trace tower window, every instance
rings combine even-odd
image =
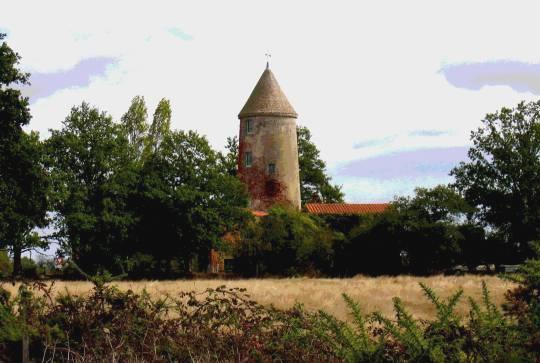
[[[251,167],[252,165],[252,153],[250,152],[246,152],[245,155],[245,166],[247,167]]]
[[[271,175],[275,175],[276,169],[276,165],[273,163],[269,163],[268,166],[268,174]]]
[[[247,134],[251,134],[253,131],[253,120],[251,119],[247,119],[245,123],[245,130]]]

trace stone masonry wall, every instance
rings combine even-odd
[[[297,137],[296,132],[296,119],[273,116],[256,116],[240,119],[239,146],[239,174],[242,181],[247,185],[251,199],[251,208],[257,210],[265,210],[275,203],[289,204],[300,210],[300,188]],[[252,167],[245,167],[245,152],[252,152]],[[252,119],[252,132],[246,133],[246,125],[247,119]],[[269,164],[275,164],[275,171],[273,175],[269,172]]]

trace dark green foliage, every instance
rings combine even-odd
[[[506,296],[507,302],[504,306],[505,313],[518,321],[520,328],[520,332],[525,338],[530,348],[540,352],[540,252],[540,244],[536,241],[532,246],[536,254],[536,258],[527,260],[520,268],[517,274],[505,276],[510,280],[519,283],[519,287],[507,292]]]
[[[305,213],[299,212],[293,209],[278,207],[274,207],[269,210],[269,215],[263,218],[256,224],[250,224],[243,231],[235,252],[238,260],[238,267],[256,268],[249,270],[240,270],[239,272],[250,275],[256,275],[265,274],[290,276],[300,274],[312,274],[328,273],[332,266],[332,249],[333,233],[318,219]]]
[[[393,210],[389,213],[395,213],[394,227],[396,241],[407,254],[409,271],[417,274],[436,273],[463,262],[459,260],[461,252],[460,247],[464,238],[460,231],[460,224],[465,223],[472,224],[466,218],[474,211],[456,191],[448,187],[440,185],[432,189],[420,188],[415,189],[415,196],[410,198],[397,198],[393,203]]]
[[[25,278],[29,278],[34,279],[38,277],[38,267],[34,260],[30,259],[31,258],[24,256],[26,257],[22,257],[21,261],[22,269],[22,274]]]
[[[21,128],[30,121],[31,116],[29,112],[28,99],[22,96],[20,90],[11,88],[14,85],[27,85],[29,75],[20,71],[17,67],[21,57],[9,47],[5,41],[0,46],[0,248],[9,248],[13,254],[14,260],[13,275],[17,276],[21,275],[21,254],[24,250],[45,244],[41,240],[34,238],[31,232],[34,227],[44,225],[47,208],[46,194],[48,186],[47,176],[43,166],[43,153],[42,146],[36,133],[26,134]],[[0,40],[4,40],[5,34],[0,33]]]
[[[22,340],[23,330],[22,324],[17,317],[15,311],[16,313],[15,301],[12,300],[9,292],[0,286],[0,361],[17,361],[19,357],[13,356],[14,352],[18,343]]]
[[[385,351],[385,336],[381,335],[381,339],[375,339],[374,333],[369,325],[373,319],[363,314],[358,304],[347,295],[343,293],[343,297],[349,309],[353,319],[351,324],[341,321],[330,315],[324,312],[319,312],[322,323],[321,333],[330,343],[337,354],[346,362],[382,362],[390,360]]]
[[[390,211],[380,215],[373,215],[363,216],[361,223],[351,230],[340,249],[339,260],[336,261],[336,268],[340,269],[340,274],[349,275],[354,275],[359,273],[372,275],[389,274],[396,274],[404,270],[401,254],[403,242],[398,238],[400,235],[400,225],[399,216],[394,211]]]
[[[469,203],[479,208],[479,218],[498,232],[506,243],[512,246],[513,255],[505,256],[508,262],[522,261],[526,257],[530,257],[532,253],[528,246],[528,242],[539,238],[540,229],[540,101],[526,103],[520,102],[515,109],[503,108],[497,112],[486,115],[482,126],[471,133],[472,146],[468,153],[470,161],[462,163],[451,172],[456,178],[455,184],[462,192]]]
[[[30,336],[32,358],[37,360],[61,362],[104,361],[148,361],[157,362],[180,361],[234,361],[257,362],[282,361],[292,362],[339,361],[329,345],[319,334],[317,316],[298,307],[285,311],[264,307],[251,300],[243,290],[225,288],[209,289],[201,294],[188,292],[154,301],[145,293],[138,295],[130,291],[122,292],[116,288],[97,283],[92,293],[85,297],[65,294],[54,299],[43,285],[33,286],[41,291],[33,295],[33,290],[23,286],[15,300],[25,311],[16,308],[14,304],[5,300],[0,303],[0,341],[0,358],[18,359],[13,353],[14,342],[20,341],[23,330]]]
[[[28,79],[30,74],[21,72],[18,67],[21,57],[9,47],[7,43],[3,41],[0,47],[0,137],[3,141],[0,145],[1,156],[10,146],[10,143],[3,143],[8,140],[12,142],[16,140],[20,137],[20,127],[27,124],[31,117],[28,106],[28,99],[21,96],[20,90],[9,87],[13,85],[25,85],[29,84]],[[0,42],[5,38],[6,34],[0,32]]]
[[[127,258],[125,253],[130,231],[136,222],[133,213],[128,203],[136,182],[137,177],[129,150],[128,141],[120,126],[114,123],[109,115],[83,102],[80,106],[74,107],[64,121],[62,130],[52,130],[50,138],[46,141],[53,186],[52,200],[55,213],[55,224],[64,249],[86,270],[94,272],[101,268],[112,269],[119,269],[118,262]]]
[[[205,269],[209,250],[220,244],[220,239],[227,231],[235,229],[246,216],[247,195],[244,186],[228,172],[218,153],[211,148],[206,139],[194,132],[169,131],[170,109],[166,100],[161,101],[155,113],[150,133],[146,136],[145,106],[143,98],[135,98],[130,109],[124,116],[121,124],[114,123],[111,117],[86,103],[74,108],[64,122],[62,130],[53,130],[50,138],[47,142],[49,162],[54,188],[53,198],[59,237],[63,247],[78,265],[85,270],[93,273],[106,270],[116,274],[128,270],[132,278],[177,276],[190,272],[192,260]],[[141,155],[143,143],[147,147]]]
[[[377,313],[367,315],[363,314],[358,303],[346,295],[342,295],[351,312],[351,323],[343,322],[324,312],[310,313],[298,305],[286,311],[262,306],[251,300],[244,290],[222,286],[202,293],[186,292],[156,300],[151,299],[147,293],[136,294],[131,291],[123,292],[107,283],[115,279],[107,275],[89,277],[95,286],[91,294],[78,297],[65,292],[54,299],[51,294],[52,287],[39,283],[21,285],[18,295],[11,299],[8,292],[0,288],[0,360],[14,361],[20,358],[19,346],[23,335],[29,336],[31,356],[35,360],[68,362],[97,361],[225,361],[265,362],[276,361],[299,362],[327,361],[365,362],[533,362],[540,358],[540,351],[533,343],[540,329],[524,319],[506,318],[491,300],[485,283],[480,303],[470,299],[470,311],[467,317],[458,316],[455,309],[463,294],[462,289],[443,300],[428,286],[421,284],[425,296],[433,305],[436,315],[432,320],[421,320],[412,316],[399,298],[394,298],[395,318],[390,318]],[[522,312],[532,313],[534,309],[529,300],[521,299]]]
[[[12,267],[13,269],[12,263],[8,255],[7,251],[3,250],[0,250],[0,278],[4,278],[8,276],[12,273]]]
[[[159,150],[146,161],[141,171],[133,202],[133,209],[138,222],[133,232],[132,242],[130,246],[133,274],[137,277],[143,277],[147,271],[153,271],[154,276],[169,276],[190,270],[190,262],[195,258],[203,269],[207,266],[207,257],[210,249],[220,244],[221,237],[241,224],[249,215],[246,209],[247,199],[245,188],[234,176],[229,175],[219,160],[219,156],[210,146],[205,138],[192,131],[186,132],[169,132],[164,138]]]
[[[445,186],[438,186],[431,189],[417,188],[413,197],[404,197],[396,198],[387,211],[377,215],[325,217],[330,225],[343,233],[342,241],[336,240],[334,250],[336,254],[335,273],[339,275],[352,275],[360,273],[373,275],[406,273],[421,274],[440,273],[457,264],[464,264],[474,267],[490,257],[483,249],[487,246],[484,229],[468,217],[475,211],[454,190]]]
[[[532,362],[539,357],[538,352],[527,346],[525,336],[519,332],[520,327],[511,320],[507,320],[491,301],[487,287],[483,283],[483,298],[480,305],[470,298],[470,314],[467,322],[458,316],[455,309],[464,291],[459,290],[444,301],[428,286],[421,284],[422,289],[436,310],[436,319],[427,321],[414,318],[407,310],[399,298],[394,298],[395,319],[388,318],[379,313],[364,316],[356,302],[346,295],[343,296],[352,314],[352,324],[341,322],[327,314],[321,313],[325,328],[323,333],[339,355],[347,362],[392,362],[396,361],[415,362],[507,362],[511,361]]]

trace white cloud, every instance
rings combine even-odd
[[[194,3],[166,1],[140,2],[112,1],[5,2],[0,13],[0,24],[9,31],[8,41],[23,57],[23,67],[33,72],[49,72],[69,69],[85,58],[112,57],[119,61],[102,76],[94,78],[87,87],[62,90],[32,105],[33,120],[30,127],[45,133],[48,128],[58,128],[72,106],[85,100],[110,112],[117,120],[127,108],[132,97],[139,94],[146,97],[151,110],[162,97],[170,98],[173,108],[173,127],[196,130],[207,135],[214,146],[222,148],[226,137],[238,132],[237,115],[264,67],[264,52],[272,51],[272,69],[299,115],[299,123],[308,126],[331,170],[346,161],[397,151],[426,147],[447,147],[467,145],[470,130],[477,127],[485,114],[525,99],[535,99],[532,94],[518,93],[507,87],[486,87],[479,91],[459,89],[450,85],[438,71],[443,64],[502,59],[539,62],[535,46],[540,25],[536,18],[540,7],[535,1],[457,1],[442,3],[433,1],[323,2],[307,1],[205,1]],[[411,132],[422,129],[447,131],[437,137],[415,137]],[[392,137],[388,144],[355,149],[354,144]],[[355,196],[362,183],[347,179],[345,187],[348,196]],[[386,189],[396,191],[399,183],[388,182]],[[183,39],[178,31],[189,35]],[[421,185],[427,181],[413,180]]]

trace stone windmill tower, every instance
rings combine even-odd
[[[265,210],[276,203],[293,205],[297,210],[301,208],[298,151],[296,125],[297,114],[281,89],[274,75],[267,64],[266,68],[238,116],[240,120],[238,168],[240,179],[247,185],[250,197],[250,207],[254,210]]]

